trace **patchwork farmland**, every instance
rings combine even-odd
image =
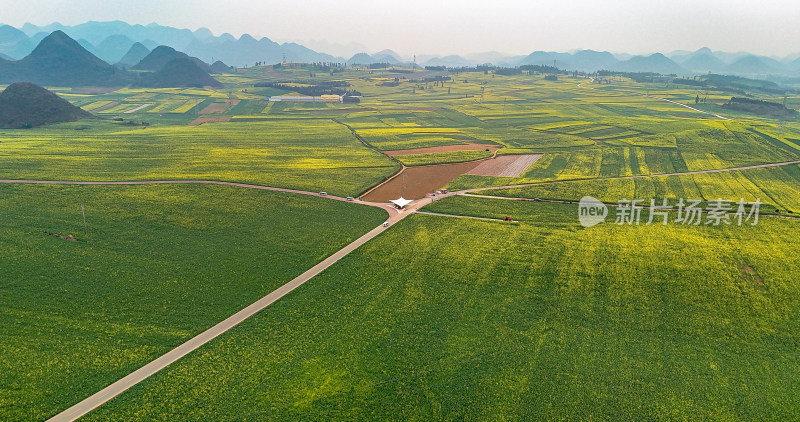
[[[0,304],[0,420],[39,420],[76,413],[88,420],[344,420],[755,419],[792,420],[798,416],[800,309],[798,230],[800,226],[800,122],[739,113],[730,116],[721,104],[735,93],[720,91],[694,111],[695,87],[638,81],[620,77],[607,85],[579,75],[560,75],[554,82],[535,72],[508,75],[471,69],[436,82],[419,82],[432,73],[420,69],[347,67],[331,72],[315,65],[259,66],[220,76],[223,88],[130,88],[92,92],[52,87],[61,97],[102,118],[22,130],[0,129],[0,207],[3,211]],[[579,224],[579,201],[591,195],[614,213],[619,200],[697,200],[705,208],[718,199],[761,203],[758,225],[680,225],[676,209],[666,211],[670,224],[601,224],[590,229]],[[359,103],[264,101],[270,97],[301,97],[300,89],[334,82],[361,94]],[[410,201],[402,211],[389,202],[402,197]]]

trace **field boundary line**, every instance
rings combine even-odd
[[[449,214],[425,211],[416,211],[415,214],[424,215],[444,217],[464,219],[471,219],[487,221],[498,222],[509,222],[502,219],[497,218],[483,217],[469,216]],[[518,221],[512,221],[509,223],[518,223]]]
[[[386,210],[391,216],[393,209],[387,204],[364,201],[350,201],[345,198],[332,195],[321,195],[317,192],[313,192],[284,188],[266,186],[235,182],[218,181],[208,180],[156,180],[134,181],[68,181],[46,180],[18,179],[0,179],[0,184],[33,184],[56,185],[74,185],[89,186],[100,185],[104,186],[115,185],[129,186],[134,185],[205,184],[227,186],[287,193],[310,196],[326,199],[370,206]]]
[[[627,88],[615,92],[625,92],[625,91],[646,97],[663,101],[671,103],[679,106],[684,107],[699,113],[709,115],[723,120],[730,121],[734,120],[711,112],[705,111],[671,100],[639,92]],[[601,91],[593,87],[588,88],[599,92]],[[577,87],[581,87],[583,83],[582,81],[581,83],[577,84]],[[595,79],[592,77],[590,83],[593,83]]]
[[[361,137],[354,128],[347,124],[332,117],[332,121],[345,127],[350,130],[352,134],[362,145],[383,155],[401,166],[401,168],[394,174],[385,180],[368,189],[360,194],[359,197],[363,197],[397,177],[405,171],[406,167],[402,162],[395,157],[387,154],[383,151],[368,142]]]
[[[574,179],[551,180],[513,185],[495,186],[484,187],[459,190],[460,193],[468,193],[492,190],[510,189],[517,188],[537,186],[556,183],[562,183],[588,181],[607,180],[624,180],[642,178],[648,178],[678,176],[689,175],[719,173],[723,172],[742,171],[766,168],[780,167],[800,164],[800,159],[786,162],[762,164],[757,165],[718,169],[703,170],[675,173],[667,173],[643,175],[580,178]]]
[[[459,193],[460,196],[485,199],[490,199],[527,202],[536,202],[560,204],[573,205],[580,205],[580,201],[572,200],[542,199],[536,199],[520,197],[506,197],[487,195],[464,193]],[[759,217],[778,218],[799,221],[800,217],[765,213],[760,213]],[[605,206],[613,208],[621,208],[621,204],[617,204],[602,202]],[[680,210],[678,208],[670,207],[672,208],[662,209],[662,210],[675,212]],[[725,213],[729,215],[736,215],[736,212],[730,212]],[[643,210],[647,210],[649,207],[645,205]],[[421,215],[424,212],[418,211]]]

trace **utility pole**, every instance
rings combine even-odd
[[[506,97],[504,97],[503,102],[503,119],[505,122],[506,126],[508,126],[508,122],[506,119],[506,112],[505,114],[506,106]]]
[[[88,237],[88,227],[86,221],[84,205],[82,202],[81,206],[82,216],[83,218],[85,236],[86,234]]]

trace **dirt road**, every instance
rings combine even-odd
[[[312,192],[290,189],[232,182],[201,180],[162,180],[140,181],[61,181],[0,179],[0,184],[39,184],[62,185],[158,185],[181,184],[207,184],[220,185],[288,193],[320,197],[325,199],[356,203],[375,207],[387,210],[391,215],[394,208],[390,204],[362,201],[348,201],[346,198],[330,195],[321,196],[319,192]]]

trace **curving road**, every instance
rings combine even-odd
[[[229,186],[245,188],[297,194],[320,197],[327,199],[361,204],[375,207],[387,210],[391,216],[395,212],[394,208],[389,204],[364,201],[348,201],[346,198],[330,195],[321,196],[319,192],[314,192],[241,183],[209,180],[156,180],[134,181],[68,181],[0,179],[0,184],[39,184],[62,185],[154,185],[177,184],[208,184]]]

